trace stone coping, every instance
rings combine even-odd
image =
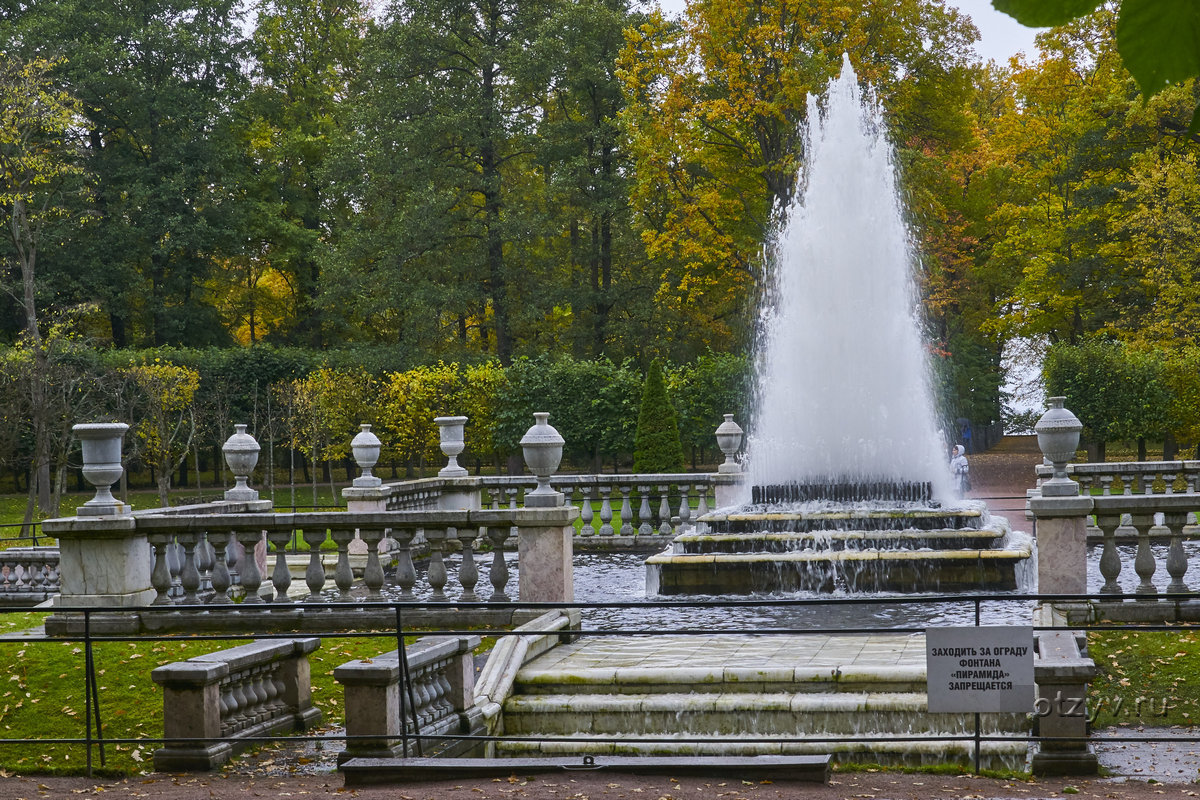
[[[1027,560],[1032,554],[1031,545],[1013,549],[970,549],[946,551],[878,550],[857,551],[845,550],[810,552],[686,554],[661,554],[652,556],[646,560],[647,565],[677,564],[723,563],[727,564],[837,562],[900,561],[952,562],[971,560]]]

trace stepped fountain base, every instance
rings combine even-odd
[[[668,551],[646,559],[648,595],[741,594],[785,592],[956,592],[982,590],[1010,590],[1018,588],[1018,566],[1032,555],[1029,539],[1012,537],[1006,519],[989,516],[981,504],[965,504],[954,509],[865,506],[788,511],[752,507],[732,513],[713,513],[699,519],[696,531],[677,535]]]

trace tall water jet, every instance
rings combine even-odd
[[[1017,588],[1017,567],[1031,555],[1030,539],[1013,535],[1005,519],[989,515],[983,503],[952,498],[945,446],[938,434],[915,291],[916,261],[897,191],[892,155],[879,109],[863,99],[847,58],[840,77],[831,84],[823,112],[812,96],[801,187],[772,250],[773,274],[763,313],[758,378],[758,409],[748,447],[751,502],[741,507],[723,508],[700,518],[695,530],[679,534],[666,551],[646,559],[648,594],[703,594],[820,591],[876,592],[917,591],[949,592]]]
[[[844,57],[841,76],[830,84],[823,111],[810,94],[804,165],[795,199],[770,253],[769,286],[760,316],[756,419],[747,450],[751,485],[854,486],[926,485],[935,497],[947,497],[950,484],[944,444],[937,429],[915,292],[916,261],[897,188],[892,152],[879,108],[863,96],[848,57]]]

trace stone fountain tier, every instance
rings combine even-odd
[[[704,515],[695,530],[678,535],[666,552],[647,558],[647,593],[660,595],[776,593],[781,592],[952,592],[1018,589],[1018,565],[1032,555],[1029,538],[1011,536],[1007,519],[989,516],[979,504],[954,509],[853,507],[810,511],[764,511],[753,509]]]
[[[769,510],[765,507],[753,506],[749,508],[728,513],[716,512],[706,515],[699,522],[711,533],[803,532],[822,531],[887,531],[984,530],[985,511],[978,507],[943,509],[911,507],[900,508],[850,507],[810,510]]]

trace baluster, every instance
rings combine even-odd
[[[679,485],[680,497],[678,515],[680,522],[680,528],[684,529],[688,527],[691,519],[691,493],[692,487],[689,485]]]
[[[311,602],[319,601],[326,582],[326,577],[321,548],[326,538],[326,531],[323,526],[317,526],[307,525],[302,532],[303,539],[309,549],[309,561],[305,573],[305,583],[309,591],[307,599]]]
[[[581,487],[582,500],[581,505],[581,519],[582,523],[581,536],[593,536],[596,532],[592,524],[594,516],[594,511],[592,505],[596,490],[594,486],[589,485]]]
[[[251,718],[249,712],[249,700],[246,694],[244,676],[236,675],[231,677],[232,687],[232,696],[234,700],[235,713],[231,721],[232,727],[235,732],[247,726]]]
[[[196,547],[196,563],[199,575],[198,595],[209,596],[213,589],[212,582],[212,571],[216,559],[214,549],[207,536],[207,532],[198,533],[198,543]]]
[[[21,581],[27,583],[27,590],[34,594],[38,594],[42,593],[46,582],[44,572],[44,568],[42,564],[30,561],[30,562],[20,565]]]
[[[355,531],[351,529],[332,529],[331,537],[337,546],[338,558],[334,576],[334,580],[339,592],[338,601],[347,601],[351,599],[351,590],[353,583],[353,574],[350,566],[348,549],[350,543],[354,538]]]
[[[508,507],[514,510],[518,508],[518,498],[519,488],[514,486],[505,487],[504,491],[508,498]]]
[[[638,513],[638,520],[639,524],[638,531],[638,535],[648,535],[652,532],[651,521],[651,511],[649,493],[651,487],[638,485],[637,489],[641,497],[641,501]]]
[[[267,540],[275,548],[275,563],[271,576],[271,582],[274,588],[274,602],[283,604],[293,602],[288,593],[292,580],[286,557],[286,549],[292,538],[291,526],[273,528],[267,532]],[[308,530],[303,532],[307,542]],[[321,538],[324,539],[324,531],[320,530]],[[319,545],[313,550],[319,550]]]
[[[672,533],[671,520],[671,511],[669,501],[669,485],[663,485],[658,487],[661,494],[658,513],[660,523],[658,527],[658,533],[664,535],[669,535]]]
[[[243,603],[255,604],[264,602],[259,594],[262,578],[259,568],[255,550],[262,537],[262,532],[258,530],[246,530],[236,532],[237,541],[244,547],[244,554],[241,572],[241,583],[245,592]]]
[[[1103,548],[1099,564],[1099,570],[1105,581],[1100,590],[1101,593],[1120,593],[1118,580],[1122,567],[1121,560],[1115,542],[1115,532],[1121,521],[1121,515],[1115,515],[1096,515],[1097,525],[1103,533]]]
[[[177,534],[170,534],[169,543],[167,549],[167,563],[171,578],[171,588],[169,592],[177,603],[182,602],[181,598],[184,592],[181,586],[180,577],[183,565],[183,549],[178,540]]]
[[[1134,493],[1133,489],[1134,477],[1132,474],[1120,473],[1119,477],[1121,480],[1123,488],[1123,495],[1131,495]]]
[[[509,596],[505,593],[505,588],[509,580],[509,574],[504,555],[504,545],[509,533],[507,528],[501,527],[487,527],[487,536],[493,547],[493,558],[489,573],[489,580],[493,589],[489,602],[506,602],[510,600]]]
[[[1102,488],[1102,496],[1111,496],[1111,489],[1113,481],[1113,476],[1106,474],[1100,476],[1100,481]],[[1086,494],[1086,492],[1081,492],[1081,494]]]
[[[200,583],[200,576],[196,564],[196,551],[198,532],[189,531],[182,534],[184,555],[180,575],[180,583],[184,593],[182,600],[182,604],[198,604],[199,600],[197,593]]]
[[[361,529],[361,536],[367,546],[367,562],[364,572],[364,579],[368,592],[368,599],[375,601],[383,600],[381,590],[384,580],[384,575],[379,556],[379,544],[383,537],[383,528]]]
[[[167,561],[168,534],[162,533],[152,533],[148,535],[148,540],[153,549],[154,561],[151,574],[151,584],[157,594],[151,605],[171,605],[169,594],[171,586],[171,576]]]
[[[456,531],[462,550],[462,558],[459,573],[459,581],[463,591],[460,600],[467,602],[476,602],[480,599],[475,591],[479,576],[473,553],[474,541],[478,534],[478,529],[467,528]]]
[[[1183,527],[1186,521],[1186,513],[1180,512],[1164,512],[1164,524],[1169,530],[1171,535],[1166,564],[1166,570],[1171,578],[1166,591],[1170,593],[1186,593],[1188,589],[1183,579],[1188,569],[1188,559],[1182,543],[1183,535]]]
[[[612,524],[613,512],[611,501],[611,486],[599,486],[599,491],[601,498],[601,508],[600,513],[601,527],[599,532],[601,536],[612,536],[615,532]]]
[[[1172,495],[1175,493],[1174,489],[1174,485],[1178,477],[1177,473],[1172,472],[1162,474],[1165,486],[1165,494]]]
[[[620,512],[621,517],[620,534],[623,536],[632,536],[634,531],[632,523],[633,518],[630,497],[632,486],[626,484],[619,486],[622,497]]]
[[[226,559],[226,549],[231,537],[230,531],[209,531],[207,535],[208,541],[212,548],[214,556],[211,574],[211,585],[214,592],[208,602],[216,604],[226,604],[231,602],[228,591],[232,583]]]
[[[221,698],[222,718],[222,734],[232,733],[238,728],[241,718],[241,706],[233,677],[227,677],[220,682],[219,689]]]
[[[416,574],[411,555],[411,545],[415,532],[413,528],[392,528],[392,537],[396,542],[397,564],[395,572],[395,583],[401,588],[401,600],[408,601],[415,599],[413,590],[416,580]]]
[[[432,600],[442,602],[447,600],[444,590],[447,580],[447,573],[445,566],[443,553],[446,539],[450,533],[445,529],[433,531],[427,528],[424,532],[430,547],[430,560],[427,572],[427,579],[432,590]]]
[[[706,483],[697,486],[699,498],[697,510],[695,515],[697,520],[709,513],[708,497],[710,489],[710,485]]]
[[[1130,519],[1137,532],[1138,540],[1137,551],[1133,568],[1141,580],[1136,590],[1136,594],[1150,596],[1157,595],[1157,590],[1152,581],[1157,565],[1151,546],[1150,529],[1153,524],[1153,516],[1144,514],[1133,514]]]

